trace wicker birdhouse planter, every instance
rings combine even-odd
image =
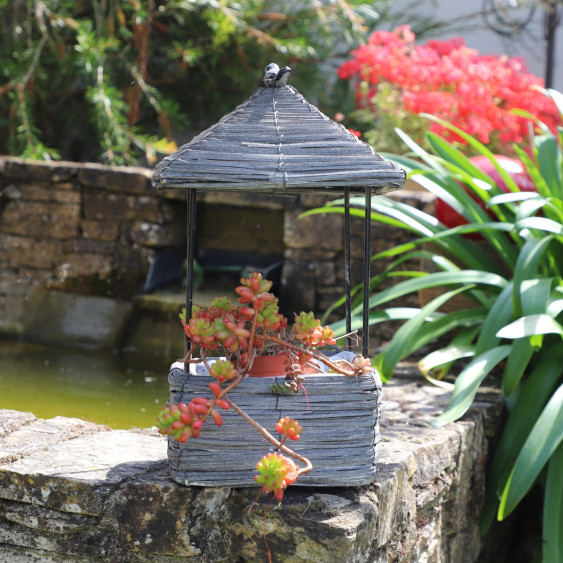
[[[266,87],[258,88],[249,99],[159,164],[153,177],[155,187],[187,190],[188,203],[188,269],[186,303],[187,320],[192,312],[192,273],[196,224],[196,192],[212,190],[295,196],[312,192],[344,196],[346,204],[345,227],[345,282],[347,324],[350,329],[350,231],[349,198],[351,193],[364,193],[368,210],[372,195],[398,189],[404,184],[405,173],[376,154],[371,148],[311,105],[292,87],[285,84],[289,74],[269,65],[265,78]],[[270,430],[281,417],[296,417],[305,429],[294,449],[312,461],[313,469],[298,479],[296,485],[335,486],[368,484],[374,480],[380,439],[378,422],[381,399],[381,382],[377,373],[369,369],[354,377],[333,373],[319,363],[312,373],[304,374],[296,393],[286,392],[284,372],[268,377],[245,377],[228,396],[254,420]],[[188,485],[219,486],[254,486],[256,463],[265,452],[274,448],[232,409],[222,412],[223,426],[206,425],[198,438],[180,444],[169,437],[168,457],[171,474],[177,482]],[[189,403],[193,398],[209,392],[209,374],[203,364],[174,363],[169,375],[170,404]],[[370,241],[370,221],[365,221],[364,280],[369,283]],[[368,356],[368,307],[364,305],[363,355]],[[348,340],[347,349],[330,357],[351,360],[355,355]],[[363,296],[365,305],[369,297],[368,289]]]

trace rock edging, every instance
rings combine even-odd
[[[267,561],[266,542],[275,561],[289,563],[316,561],[345,563],[407,561],[476,561],[482,545],[477,523],[484,494],[485,468],[489,444],[499,429],[502,407],[498,392],[482,393],[465,419],[438,429],[430,426],[430,420],[444,408],[449,393],[416,380],[398,378],[384,387],[385,408],[381,421],[383,439],[376,481],[370,486],[354,488],[289,488],[279,509],[264,498],[255,503],[257,489],[183,487],[173,482],[167,470],[166,441],[152,430],[113,430],[77,419],[54,418],[43,422],[28,413],[0,410],[0,562],[16,563],[34,561],[65,563],[75,561],[167,562]]]

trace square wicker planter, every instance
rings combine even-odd
[[[376,371],[351,378],[333,373],[325,373],[320,368],[318,373],[306,375],[303,385],[307,391],[280,393],[273,384],[283,385],[284,377],[248,377],[229,393],[230,399],[275,436],[274,426],[281,417],[292,416],[304,427],[300,440],[289,444],[295,451],[309,458],[313,465],[313,470],[299,478],[295,485],[308,486],[360,486],[374,481],[379,453],[379,416],[381,400],[381,381]],[[205,425],[199,438],[180,444],[168,438],[168,456],[170,471],[174,481],[186,485],[241,487],[255,486],[256,464],[273,447],[235,412],[230,409],[222,412],[223,424],[220,428],[211,423]],[[182,363],[174,363],[169,374],[170,402],[176,404],[189,401],[197,395],[208,396],[210,379],[200,363],[187,374]]]

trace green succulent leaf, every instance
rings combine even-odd
[[[548,466],[545,489],[543,513],[543,532],[542,536],[543,554],[543,563],[558,563],[563,561],[563,446],[563,441],[551,457]]]
[[[456,379],[453,393],[448,406],[445,412],[432,421],[432,426],[442,426],[448,423],[456,420],[465,414],[471,405],[476,394],[479,386],[483,380],[490,372],[497,365],[509,355],[511,347],[505,345],[493,348],[474,358],[472,362],[465,368],[461,372]]]
[[[546,314],[535,314],[522,317],[499,330],[496,336],[499,338],[516,339],[543,334],[558,334],[563,336],[563,326]]]
[[[506,518],[530,489],[547,462],[563,440],[563,383],[553,395],[538,418],[520,452],[502,494],[498,514],[499,521]]]

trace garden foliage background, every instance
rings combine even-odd
[[[272,60],[293,67],[291,83],[309,100],[331,117],[339,112],[346,114],[355,107],[354,91],[347,81],[339,81],[336,72],[351,50],[366,41],[374,30],[392,29],[406,21],[419,39],[462,31],[469,23],[458,20],[449,23],[438,20],[421,0],[413,2],[403,12],[390,0],[324,0],[287,2],[280,0],[109,0],[88,2],[69,0],[0,0],[0,153],[33,158],[99,162],[113,164],[152,164],[164,154],[168,153],[244,101],[261,82],[262,68]]]
[[[76,2],[72,0],[0,0],[0,152],[31,158],[102,162],[116,164],[143,162],[153,164],[158,152],[173,152],[177,141],[185,141],[245,100],[260,82],[264,66],[273,60],[298,68],[291,81],[306,96],[322,102],[318,94],[327,91],[325,81],[335,81],[336,59],[344,56],[376,22],[386,20],[389,1],[331,0],[320,2],[279,2],[268,0],[244,0],[237,2],[222,0],[148,0]]]
[[[327,0],[308,1],[243,0],[108,0],[88,2],[69,0],[0,0],[0,153],[32,158],[150,165],[245,100],[260,83],[263,67],[273,61],[293,67],[292,84],[309,100],[382,151],[412,154],[391,156],[420,184],[451,206],[467,223],[448,229],[432,217],[383,196],[372,203],[371,219],[409,230],[419,238],[381,254],[375,258],[396,258],[394,263],[371,280],[373,309],[403,294],[445,284],[456,287],[419,309],[377,310],[370,317],[373,324],[391,319],[406,321],[386,349],[373,360],[385,378],[390,378],[398,360],[449,333],[454,336],[449,345],[426,356],[420,368],[434,383],[453,386],[443,378],[457,361],[473,358],[456,377],[451,403],[437,424],[457,419],[470,407],[479,386],[496,366],[503,365],[502,386],[509,417],[494,455],[482,528],[510,513],[538,482],[544,482],[543,561],[559,562],[563,553],[563,490],[560,479],[563,457],[562,323],[563,165],[560,92],[542,90],[542,80],[528,73],[522,60],[481,55],[458,39],[439,41],[431,36],[442,25],[426,16],[421,1],[405,15],[394,11],[392,0]],[[493,153],[515,155],[525,164],[538,192],[524,193],[500,166]],[[449,298],[462,292],[471,297],[477,306],[449,317],[438,310]],[[506,193],[468,158],[477,154],[491,162],[509,186]],[[400,271],[405,260],[421,257],[438,265],[441,272]],[[495,261],[473,247],[464,235],[478,233],[499,256]],[[379,291],[378,284],[394,276],[411,278]],[[311,213],[342,212],[337,203]],[[430,241],[439,247],[439,253],[421,246]],[[366,217],[360,203],[354,202],[358,216]]]

